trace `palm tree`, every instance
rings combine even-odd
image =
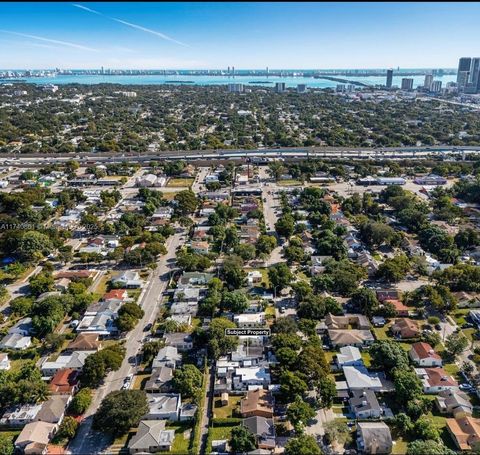
[[[285,169],[284,165],[279,161],[274,161],[270,163],[269,164],[269,173],[277,182],[283,173],[284,173]]]

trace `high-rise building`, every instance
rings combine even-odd
[[[433,74],[429,74],[425,75],[424,83],[424,87],[426,90],[430,90],[433,82]]]
[[[307,85],[305,84],[298,84],[297,87],[297,93],[306,93],[308,90]]]
[[[393,77],[393,71],[394,70],[391,69],[387,70],[386,82],[386,86],[387,88],[391,88],[392,87]]]
[[[414,79],[412,78],[402,78],[401,85],[401,89],[404,90],[413,90],[413,85]]]
[[[480,58],[472,58],[471,61],[469,77],[468,83],[472,85],[475,89],[477,89],[479,81],[480,65]]]
[[[469,57],[463,57],[459,59],[457,75],[457,84],[460,91],[463,91],[469,80],[471,63],[472,59]]]
[[[228,91],[231,93],[241,93],[244,91],[244,87],[242,83],[232,83],[228,85]]]
[[[275,85],[275,92],[277,93],[281,93],[285,92],[286,88],[286,84],[283,82],[277,82]]]
[[[434,93],[438,93],[441,92],[442,88],[442,81],[438,80],[434,81],[433,81],[430,87],[430,91]]]

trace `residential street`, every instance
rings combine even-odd
[[[85,419],[82,423],[75,437],[69,445],[69,450],[74,454],[93,454],[100,453],[110,444],[110,439],[102,433],[93,431],[91,427],[92,418],[104,397],[113,391],[121,388],[124,380],[129,374],[134,372],[135,361],[131,364],[141,350],[144,334],[143,330],[146,325],[155,321],[158,311],[158,304],[169,280],[170,274],[168,260],[175,258],[176,249],[180,244],[182,234],[177,233],[166,242],[168,253],[159,260],[157,268],[154,273],[153,278],[149,283],[140,304],[145,313],[144,317],[126,337],[126,354],[121,367],[118,371],[112,372],[107,376],[104,385],[97,389],[91,406],[85,414]]]

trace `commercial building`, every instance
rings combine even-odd
[[[414,79],[412,78],[402,78],[401,85],[401,89],[404,90],[413,90],[413,83]]]
[[[308,92],[308,88],[306,84],[298,84],[297,87],[297,93],[306,93]]]
[[[469,57],[463,57],[459,59],[459,62],[457,74],[457,84],[460,90],[463,90],[467,83],[468,82],[471,63],[471,58]]]
[[[425,76],[424,83],[424,87],[426,90],[430,90],[433,82],[433,76],[432,74],[428,74],[426,75]]]
[[[393,71],[394,70],[391,69],[387,70],[386,82],[386,86],[387,88],[391,88],[392,87],[393,77]]]
[[[283,82],[277,82],[275,85],[275,92],[277,93],[281,93],[285,92],[286,88],[286,84]]]
[[[231,93],[243,93],[244,89],[244,87],[242,83],[232,83],[228,85],[228,91]]]
[[[441,92],[442,88],[442,81],[440,81],[436,80],[438,81],[433,81],[430,88],[430,91],[434,93],[438,93]]]

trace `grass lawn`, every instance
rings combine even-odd
[[[392,454],[395,455],[403,455],[406,453],[407,449],[407,441],[404,441],[403,438],[399,437],[399,438],[393,441]]]
[[[443,367],[446,372],[451,375],[456,379],[458,380],[459,376],[459,367],[455,364],[444,364]]]
[[[301,181],[297,180],[279,180],[277,183],[278,186],[299,186],[303,184]]]
[[[462,309],[460,310],[456,310],[454,314],[453,315],[453,319],[455,320],[456,324],[461,326],[462,325],[466,322],[466,319],[465,319],[468,314],[470,310],[468,309]]]
[[[188,453],[189,444],[190,440],[192,427],[190,423],[180,424],[167,424],[166,429],[175,429],[175,438],[170,453],[175,454],[181,455]],[[187,435],[183,434],[188,431]]]
[[[208,433],[208,441],[207,446],[206,453],[211,453],[211,442],[214,440],[220,440],[225,439],[229,440],[232,429],[239,425],[231,425],[233,426],[213,427],[209,428]]]
[[[338,353],[335,351],[324,351],[325,357],[328,363],[329,363],[333,360],[334,356]]]
[[[385,324],[385,326],[381,327],[374,327],[373,330],[374,333],[376,338],[379,340],[383,340],[392,339],[387,333],[389,329],[390,325],[391,324]]]
[[[107,292],[107,284],[111,277],[110,273],[107,273],[102,276],[97,285],[93,291],[94,292],[102,296]]]
[[[181,187],[179,188],[189,187],[193,184],[194,180],[193,178],[173,178],[168,181],[166,186],[169,187]]]
[[[169,201],[173,200],[177,193],[179,192],[174,191],[171,191],[167,192],[162,192],[164,200]]]
[[[150,374],[138,374],[134,376],[134,380],[133,384],[132,389],[143,389],[143,386],[144,388],[146,382],[150,376]]]
[[[310,278],[302,271],[299,271],[297,274],[298,279],[304,281],[306,281],[308,283],[310,282]]]
[[[241,396],[230,396],[229,401],[227,406],[221,406],[221,399],[219,398],[215,399],[214,404],[214,408],[213,410],[215,418],[229,418],[234,417],[233,414],[236,408],[240,406]]]
[[[13,442],[17,437],[20,434],[21,430],[9,430],[7,431],[0,431],[0,438],[7,438],[11,441]]]
[[[474,340],[473,339],[473,334],[476,333],[477,329],[473,328],[467,328],[469,329],[464,329],[462,330],[464,334],[468,339],[470,341]]]
[[[272,306],[267,306],[265,310],[265,315],[268,316],[275,316],[275,308]]]
[[[361,355],[363,362],[367,368],[371,366],[371,357],[368,351],[362,350],[361,353]]]

